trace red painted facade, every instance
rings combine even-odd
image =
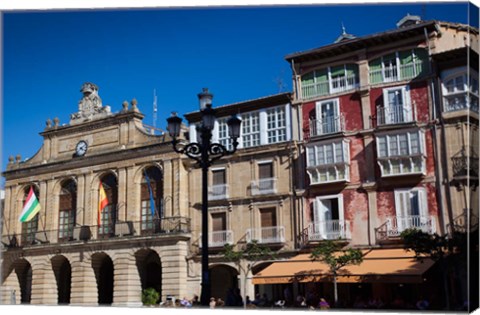
[[[318,196],[332,194],[332,189],[343,197],[343,218],[350,221],[353,235],[356,228],[355,224],[368,220],[368,196],[365,190],[355,188],[366,182],[368,174],[373,168],[375,176],[377,206],[375,222],[378,222],[376,228],[384,223],[387,217],[396,217],[395,189],[411,189],[415,187],[423,187],[427,197],[427,210],[429,215],[438,216],[438,209],[434,184],[423,182],[425,178],[435,178],[435,162],[434,158],[432,130],[427,127],[429,120],[429,90],[425,80],[413,83],[400,83],[371,88],[369,92],[371,116],[366,120],[370,122],[369,126],[364,126],[361,100],[358,92],[351,93],[339,96],[323,97],[322,100],[339,99],[339,110],[344,119],[343,134],[327,137],[310,138],[310,121],[316,118],[316,101],[305,102],[302,106],[304,140],[310,143],[348,139],[349,147],[349,181],[342,188],[336,184],[324,183],[310,187],[309,204]],[[395,130],[410,130],[419,128],[424,132],[424,151],[426,158],[426,175],[401,175],[388,178],[382,178],[377,159],[376,135]],[[400,127],[396,126],[392,129],[384,126],[380,129],[373,129],[371,147],[372,154],[368,157],[365,147],[366,140],[363,134],[355,132],[376,128],[377,108],[384,106],[383,89],[388,88],[407,85],[410,101],[414,111],[414,122]],[[307,218],[312,219],[311,209],[309,207]],[[335,184],[335,188],[330,188]]]

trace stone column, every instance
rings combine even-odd
[[[372,186],[372,189],[367,189],[368,205],[368,215],[370,219],[370,223],[369,221],[370,226],[369,231],[368,230],[370,243],[372,245],[376,244],[375,228],[377,228],[380,224],[379,219],[378,221],[377,200],[377,193],[375,189],[375,186]]]
[[[71,290],[70,305],[87,305],[91,306],[98,305],[98,293],[97,282],[95,276],[94,271],[91,264],[91,260],[84,257],[83,251],[81,251],[78,258],[71,262],[71,272],[72,276],[71,281]]]
[[[47,196],[47,207],[44,212],[45,218],[46,231],[48,236],[48,240],[52,243],[58,242],[59,217],[59,199],[60,189],[56,193],[54,190],[55,184],[58,180],[50,180],[46,182]]]
[[[142,306],[141,297],[142,290],[140,278],[134,255],[131,251],[124,251],[122,252],[117,252],[113,258],[114,268],[114,287],[113,306]]]
[[[187,242],[183,241],[178,241],[175,245],[163,246],[161,248],[157,248],[157,252],[160,252],[162,271],[162,295],[161,299],[165,300],[167,295],[172,295],[178,298],[182,298],[187,295],[187,263],[185,258],[187,254]]]
[[[14,270],[8,275],[2,284],[0,288],[1,293],[0,296],[0,305],[11,304],[20,304],[21,300],[21,290],[17,275]]]
[[[5,235],[10,235],[14,234],[15,230],[14,222],[19,220],[16,218],[16,214],[14,205],[16,205],[11,201],[14,200],[14,199],[12,195],[14,190],[10,187],[7,186],[5,189],[5,196],[3,212],[3,219],[2,234]]]
[[[76,223],[80,225],[84,225],[85,217],[85,175],[81,174],[77,176],[77,199],[76,210],[77,208],[76,217]]]
[[[369,84],[369,75],[368,60],[366,60],[366,55],[364,50],[359,56],[360,61],[358,62],[359,68],[359,74],[361,87],[360,88],[361,103],[362,109],[363,125],[363,129],[370,129],[371,125],[370,121],[371,111],[370,103]]]
[[[98,202],[98,186],[93,188],[93,175],[94,174],[90,173],[85,174],[84,202],[85,220],[84,225],[97,225],[97,206],[94,206],[96,200]]]
[[[47,221],[46,223],[47,215],[46,217],[47,212],[51,209],[48,209],[49,204],[48,199],[49,193],[48,195],[47,189],[48,189],[46,181],[41,181],[39,184],[39,201],[41,209],[39,213],[38,214],[39,218],[38,225],[39,223],[38,229],[39,231],[43,231],[45,226],[45,230],[48,230]]]
[[[118,209],[118,219],[121,221],[126,221],[127,219],[126,214],[127,216],[127,208],[126,210],[127,204],[126,192],[127,190],[127,173],[125,168],[120,168],[118,171],[118,199],[117,203],[119,208]],[[131,184],[133,184],[132,181]]]
[[[163,163],[164,167],[163,172],[164,185],[163,190],[164,188],[164,193],[163,197],[165,201],[164,204],[164,215],[167,216],[171,216],[173,212],[173,194],[174,190],[173,185],[175,181],[172,177],[173,171],[172,162],[174,161],[170,160],[168,160]],[[169,196],[169,198],[166,197]]]
[[[58,303],[58,294],[56,281],[52,266],[50,261],[47,256],[40,256],[32,259],[31,265],[32,269],[32,283],[31,304],[34,305],[42,304],[43,305],[54,305]]]

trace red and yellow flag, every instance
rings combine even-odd
[[[106,206],[108,205],[108,201],[102,182],[100,182],[99,189],[99,194],[98,213],[98,225],[101,225],[101,213]]]

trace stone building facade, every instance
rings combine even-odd
[[[221,252],[226,243],[241,249],[253,239],[276,252],[279,260],[294,259],[328,238],[367,251],[377,258],[404,259],[400,233],[411,226],[442,235],[458,231],[478,233],[478,30],[469,26],[435,21],[421,21],[418,17],[407,16],[392,30],[358,38],[344,32],[334,44],[286,56],[293,73],[293,93],[284,93],[215,108],[217,118],[212,140],[229,148],[230,143],[226,121],[234,113],[242,118],[242,127],[237,152],[216,161],[209,169],[209,247],[212,295],[224,299],[229,288],[236,287],[251,297],[258,292],[281,299],[284,289],[303,294],[308,286],[313,290],[317,282],[302,286],[289,274],[257,281],[272,262],[260,262],[250,271],[245,259],[237,263],[226,261]],[[4,175],[6,180],[2,232],[2,303],[10,303],[15,292],[15,303],[88,305],[141,305],[141,291],[151,286],[161,292],[161,298],[199,295],[201,276],[201,171],[193,161],[174,152],[167,133],[157,133],[142,124],[143,115],[134,100],[115,113],[101,102],[96,84],[86,83],[82,88],[83,98],[68,124],[60,125],[58,119],[48,120],[42,135],[44,142],[37,154],[24,162],[20,156],[10,158]],[[357,286],[357,278],[351,277],[340,286],[340,293],[346,299],[365,292],[377,293],[387,301],[399,290],[404,294],[439,288],[440,283],[423,281],[432,264],[414,277],[417,284],[404,286],[393,274]],[[30,188],[34,191],[41,205],[41,212],[29,224],[17,221]],[[199,111],[185,115],[190,125],[181,132],[186,141],[196,141]],[[459,301],[467,296],[467,274],[451,281]],[[102,212],[98,212],[100,186],[110,201]],[[327,293],[330,283],[325,282],[320,289]],[[392,252],[402,257],[387,257]]]
[[[162,292],[163,299],[167,295],[182,296],[187,293],[187,263],[185,258],[188,254],[191,231],[187,191],[179,187],[188,186],[188,175],[179,156],[173,153],[168,136],[154,134],[142,124],[143,115],[134,100],[129,104],[125,101],[121,111],[113,114],[108,106],[103,106],[96,85],[88,82],[82,86],[83,97],[80,102],[78,112],[72,115],[69,124],[60,125],[58,119],[48,120],[43,135],[43,145],[33,157],[25,161],[11,157],[4,175],[6,179],[2,242],[2,302],[10,303],[14,291],[17,303],[91,305],[103,304],[122,305],[141,305],[141,290],[152,286]],[[32,221],[24,223],[18,221],[26,195],[32,186],[42,209]],[[100,184],[104,189],[108,198],[108,206],[99,214],[98,207]],[[154,192],[155,210],[152,217],[146,175]],[[86,150],[80,147],[86,142]]]
[[[110,107],[103,106],[95,84],[87,83],[82,86],[78,112],[73,114],[68,124],[60,125],[58,119],[48,120],[42,134],[45,143],[35,156],[25,161],[11,157],[5,173],[6,188],[2,241],[3,250],[2,273],[2,303],[11,303],[14,295],[16,303],[47,304],[140,306],[142,290],[151,287],[160,292],[162,302],[169,296],[179,298],[199,295],[201,288],[201,174],[191,159],[174,152],[169,136],[155,131],[142,123],[143,116],[134,100],[129,104],[125,102],[121,111],[112,114]],[[292,194],[297,150],[292,140],[292,115],[289,92],[255,100],[219,107],[213,141],[224,143],[220,132],[227,116],[239,112],[244,120],[240,147],[235,155],[218,161],[210,169],[209,187],[210,241],[212,296],[226,298],[228,289],[237,287],[250,296],[254,295],[251,274],[245,274],[245,260],[237,264],[225,261],[220,253],[224,244],[244,245],[255,240],[284,255],[292,255],[296,245],[296,233],[300,228],[291,209],[298,209],[299,199]],[[17,221],[30,188],[34,191],[42,209],[32,221],[24,223]],[[181,134],[196,140],[195,123],[198,112],[186,115],[191,124],[190,131],[185,126]],[[99,213],[100,185],[107,195],[108,205]]]
[[[301,228],[299,216],[302,198],[296,191],[302,183],[299,176],[298,151],[298,142],[293,140],[295,136],[292,131],[296,129],[297,122],[294,118],[296,114],[290,104],[290,93],[283,93],[262,98],[223,106],[215,108],[217,120],[213,132],[213,142],[220,143],[228,148],[232,146],[227,131],[227,119],[233,115],[240,116],[242,123],[238,148],[234,156],[226,156],[214,163],[209,169],[209,248],[211,264],[212,296],[226,298],[227,288],[232,287],[240,287],[243,297],[247,295],[253,299],[255,294],[251,279],[253,274],[266,265],[259,262],[250,270],[246,265],[255,263],[244,259],[237,264],[225,260],[221,252],[225,244],[234,245],[236,250],[242,250],[249,243],[255,240],[262,245],[267,246],[281,258],[294,255],[297,247],[297,235]],[[192,229],[201,231],[201,204],[202,200],[201,169],[192,166],[189,174],[190,184],[189,199],[192,216]],[[197,126],[201,120],[199,111],[185,115],[190,125],[190,141],[197,138]],[[195,250],[201,251],[201,238],[192,241]]]

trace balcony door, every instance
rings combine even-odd
[[[107,174],[101,178],[101,182],[103,186],[107,199],[107,204],[103,210],[100,215],[100,224],[98,227],[98,238],[106,238],[110,237],[114,235],[115,224],[118,218],[117,206],[118,198],[118,183],[115,175],[111,174]]]
[[[408,92],[408,86],[404,87],[400,87],[388,89],[384,89],[384,124],[393,124],[400,123],[409,122],[413,120],[412,110],[410,104]]]
[[[226,175],[226,171],[222,168],[223,169],[216,169],[212,170],[212,183],[210,195],[210,199],[212,200],[225,199],[227,195]]]
[[[341,196],[327,196],[323,197],[317,197],[314,206],[313,220],[314,226],[313,232],[319,235],[321,239],[333,239],[337,238],[342,235],[343,231],[342,227],[343,225],[343,204]]]
[[[277,225],[276,210],[273,206],[272,208],[268,208],[260,209],[261,229],[260,242],[266,242],[273,241],[277,239],[277,231],[276,227]]]
[[[259,187],[259,191],[262,193],[266,193],[273,192],[274,190],[274,182],[273,177],[274,179],[273,170],[273,163],[271,162],[263,162],[265,163],[260,163],[258,164],[259,176],[259,181],[258,185]]]
[[[212,213],[211,216],[212,224],[211,245],[215,247],[218,246],[222,246],[227,243],[227,229],[226,214],[225,212],[222,212],[218,213]]]
[[[75,225],[76,219],[76,190],[77,192],[76,183],[72,180],[63,183],[60,193],[59,200],[59,220],[58,237],[59,241],[68,240],[73,237],[73,230]]]
[[[316,103],[316,134],[319,135],[325,134],[332,133],[339,131],[339,111],[338,100],[329,100]]]
[[[395,190],[395,197],[397,229],[399,233],[408,228],[417,228],[422,229],[428,221],[427,214],[426,197],[424,189],[412,189],[410,190]]]

